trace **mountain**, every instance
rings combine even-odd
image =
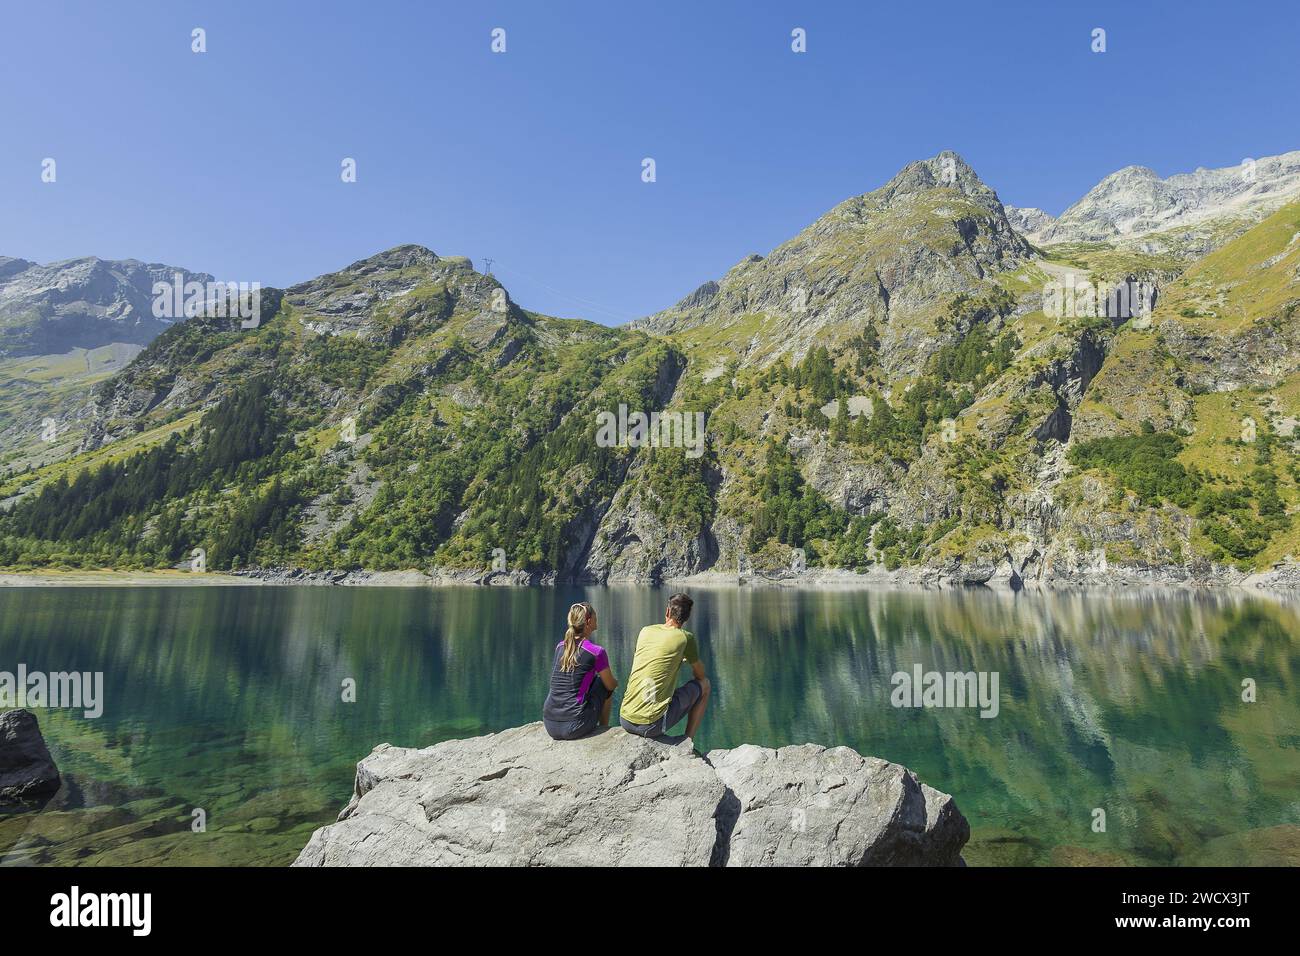
[[[88,257],[41,265],[21,259],[0,257],[0,358],[62,354],[74,348],[91,349],[115,343],[145,345],[173,321],[153,317],[154,282],[173,282],[178,272],[188,281],[210,282],[213,277],[165,265],[141,263],[135,260],[112,261]]]
[[[619,329],[522,310],[493,276],[419,246],[401,246],[286,290],[264,290],[258,327],[206,314],[174,324],[99,388],[80,413],[87,426],[81,446],[34,470],[0,478],[0,566],[169,566],[202,547],[210,568],[432,570],[466,580],[663,580],[706,571],[788,578],[803,567],[949,584],[1225,583],[1263,577],[1298,583],[1300,373],[1300,200],[1261,213],[1261,200],[1205,254],[1128,244],[1138,232],[1131,202],[1119,197],[1108,217],[1131,231],[1110,241],[1027,243],[1025,209],[1011,212],[955,153],[910,164],[883,187],[843,202],[766,256],[752,256],[666,310]],[[1149,285],[1154,310],[1118,309],[1084,296],[1060,309],[1060,287],[1129,280]],[[668,443],[623,441],[637,412],[659,413]],[[705,420],[703,444],[690,442],[696,415]],[[1147,220],[1190,222],[1188,211]]]
[[[1008,220],[1017,231],[1032,241],[1041,241],[1041,237],[1056,221],[1055,217],[1036,207],[1024,207],[1004,206]]]
[[[590,439],[596,411],[624,403],[637,408],[661,407],[671,393],[682,363],[673,348],[644,334],[526,312],[513,303],[495,278],[476,272],[466,258],[442,257],[418,246],[401,246],[288,290],[263,289],[261,324],[245,329],[237,319],[197,316],[165,330],[125,370],[97,390],[87,417],[94,423],[79,453],[34,475],[11,478],[8,497],[29,493],[10,509],[5,528],[23,541],[21,559],[44,561],[49,554],[92,549],[110,563],[171,563],[203,547],[214,568],[283,562],[318,567],[421,567],[436,559],[454,567],[481,564],[498,548],[507,549],[511,567],[579,569],[592,527],[622,481],[632,457],[627,449],[599,447]],[[683,485],[702,469],[682,457]]]
[[[58,459],[76,450],[85,434],[89,411],[87,397],[95,387],[126,367],[141,350],[139,345],[114,343],[92,349],[74,348],[63,354],[37,355],[0,359],[0,469],[36,467]]]
[[[132,261],[110,261],[91,257],[44,265],[17,258],[0,257],[0,466],[19,467],[38,466],[73,451],[85,433],[86,395],[92,388],[126,366],[152,338],[172,324],[172,320],[153,317],[153,284],[159,281],[174,283],[178,273],[187,281],[208,282],[212,277],[169,266]],[[49,439],[46,423],[53,421],[54,437]]]
[[[1277,156],[1244,160],[1238,165],[1217,169],[1200,169],[1163,178],[1147,167],[1128,166],[1106,177],[1056,219],[1037,209],[1008,210],[1015,227],[1038,244],[1095,243],[1121,244],[1148,252],[1171,252],[1183,258],[1196,258],[1218,247],[1288,202],[1300,198],[1300,150]]]
[[[783,356],[798,359],[815,344],[833,348],[872,326],[882,330],[886,360],[910,361],[920,356],[919,341],[953,295],[986,288],[990,278],[1032,258],[1031,248],[1012,227],[995,192],[982,183],[958,155],[946,151],[929,160],[910,164],[881,189],[844,201],[766,257],[751,254],[719,280],[704,285],[670,309],[634,323],[634,327],[659,335],[676,335],[685,345],[751,364],[767,365]]]

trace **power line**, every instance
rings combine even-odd
[[[502,270],[536,285],[561,298],[584,306],[588,309],[605,315],[623,323],[634,321],[636,317],[630,317],[625,314],[607,308],[597,303],[574,296],[558,290],[535,278],[513,268]],[[492,262],[496,260],[485,260],[485,262]]]

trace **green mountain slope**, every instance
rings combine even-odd
[[[133,260],[113,261],[88,257],[43,265],[0,255],[0,471],[38,466],[67,454],[83,439],[88,425],[85,397],[89,390],[123,368],[154,337],[172,325],[172,319],[153,316],[154,282],[208,282],[212,277],[161,264],[146,264]]]
[[[752,257],[669,310],[622,329],[522,311],[494,278],[415,246],[399,247],[285,291],[265,290],[260,326],[200,316],[170,328],[100,389],[84,417],[92,423],[79,450],[0,483],[0,566],[174,566],[201,548],[210,568],[439,569],[482,580],[652,580],[709,571],[785,577],[805,567],[896,574],[938,583],[1230,582],[1280,563],[1295,573],[1300,355],[1295,309],[1300,296],[1300,203],[1287,206],[1190,265],[1155,252],[1098,244],[1033,248],[1012,229],[1000,201],[957,156],[912,163],[883,188],[845,202],[765,258]],[[1159,286],[1156,313],[1138,319],[1048,309],[1048,283],[1138,277]],[[600,418],[621,410],[704,416],[707,440],[701,447],[607,447]]]
[[[52,562],[156,566],[179,562],[201,547],[215,569],[286,563],[311,567],[416,568],[439,562],[480,566],[500,547],[512,568],[572,570],[582,559],[582,531],[620,485],[632,451],[594,446],[590,426],[598,407],[659,407],[671,393],[682,359],[672,348],[643,334],[530,314],[513,305],[495,279],[474,272],[466,259],[443,259],[418,247],[401,247],[287,291],[263,290],[264,322],[244,330],[233,319],[195,318],[169,329],[98,393],[94,405],[95,427],[82,453],[28,475],[11,476],[2,495],[25,495],[4,518],[3,564],[40,565]]]

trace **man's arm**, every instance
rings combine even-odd
[[[707,680],[706,673],[702,661],[696,659],[692,664],[693,677],[703,682]]]

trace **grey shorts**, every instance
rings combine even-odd
[[[620,716],[620,724],[627,732],[646,737],[653,737],[666,735],[670,729],[683,719],[689,711],[701,698],[703,691],[702,685],[698,679],[693,679],[676,689],[665,713],[659,720],[647,725],[632,724]]]
[[[582,716],[574,720],[558,722],[543,717],[544,726],[549,735],[555,740],[572,740],[588,735],[596,729],[603,704],[612,695],[598,676],[589,688],[584,704]]]

